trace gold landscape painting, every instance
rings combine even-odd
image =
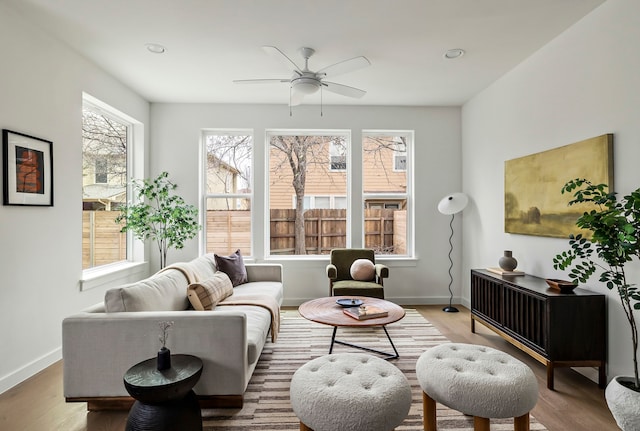
[[[571,233],[576,234],[581,233],[586,236],[587,232],[579,230],[575,225],[577,218],[593,207],[585,204],[569,206],[568,202],[573,198],[572,194],[561,193],[561,189],[567,181],[577,178],[584,178],[596,184],[606,183],[613,192],[613,134],[607,134],[550,150],[511,160],[505,161],[505,232],[531,235],[567,238]]]

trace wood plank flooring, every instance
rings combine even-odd
[[[451,341],[486,345],[506,352],[528,364],[534,371],[538,379],[540,394],[538,402],[532,413],[549,431],[614,430],[618,429],[606,405],[603,391],[593,382],[571,369],[556,369],[555,392],[546,389],[546,370],[544,366],[521,352],[494,333],[481,325],[476,325],[476,335],[470,332],[469,311],[459,305],[460,313],[444,313],[441,306],[414,306],[425,318],[431,322]],[[125,428],[127,412],[87,412],[85,403],[66,403],[62,395],[62,365],[59,361],[23,383],[0,395],[0,431],[121,431]]]

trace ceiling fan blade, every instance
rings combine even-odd
[[[326,67],[316,72],[316,73],[321,74],[332,77],[337,75],[346,73],[362,68],[369,66],[371,63],[367,58],[363,56],[357,57],[342,61]]]
[[[301,104],[304,98],[304,93],[297,91],[294,90],[296,89],[291,89],[290,107],[291,106],[296,106]]]
[[[289,83],[291,79],[249,79],[245,80],[234,80],[233,82],[237,84],[254,84],[275,83]]]
[[[272,46],[263,46],[262,49],[269,55],[273,57],[279,61],[284,64],[287,69],[288,70],[292,68],[300,74],[302,73],[302,70],[285,54],[276,47]]]
[[[366,91],[357,88],[331,82],[322,81],[322,85],[324,85],[326,90],[334,93],[349,97],[358,98],[363,97],[366,93]]]

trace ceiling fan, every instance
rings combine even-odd
[[[290,106],[295,106],[300,104],[305,96],[315,93],[321,88],[337,94],[349,97],[360,98],[365,95],[367,91],[333,82],[325,81],[325,77],[332,77],[359,69],[370,65],[369,60],[363,56],[351,58],[323,68],[315,72],[308,69],[308,60],[315,53],[314,49],[306,47],[300,48],[300,52],[305,62],[302,69],[278,48],[273,46],[262,46],[265,52],[284,64],[289,69],[293,69],[293,74],[291,78],[234,80],[233,83],[244,84],[283,83],[288,83],[290,87]]]

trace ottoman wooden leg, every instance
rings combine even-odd
[[[312,429],[308,427],[302,422],[300,422],[300,431],[313,431]]]
[[[514,420],[514,430],[517,431],[530,431],[530,423],[529,412],[528,412],[523,415],[519,417],[515,417]]]
[[[474,416],[474,431],[490,431],[490,420],[489,418],[485,418]]]
[[[423,427],[425,431],[437,431],[436,418],[436,402],[423,391]]]

